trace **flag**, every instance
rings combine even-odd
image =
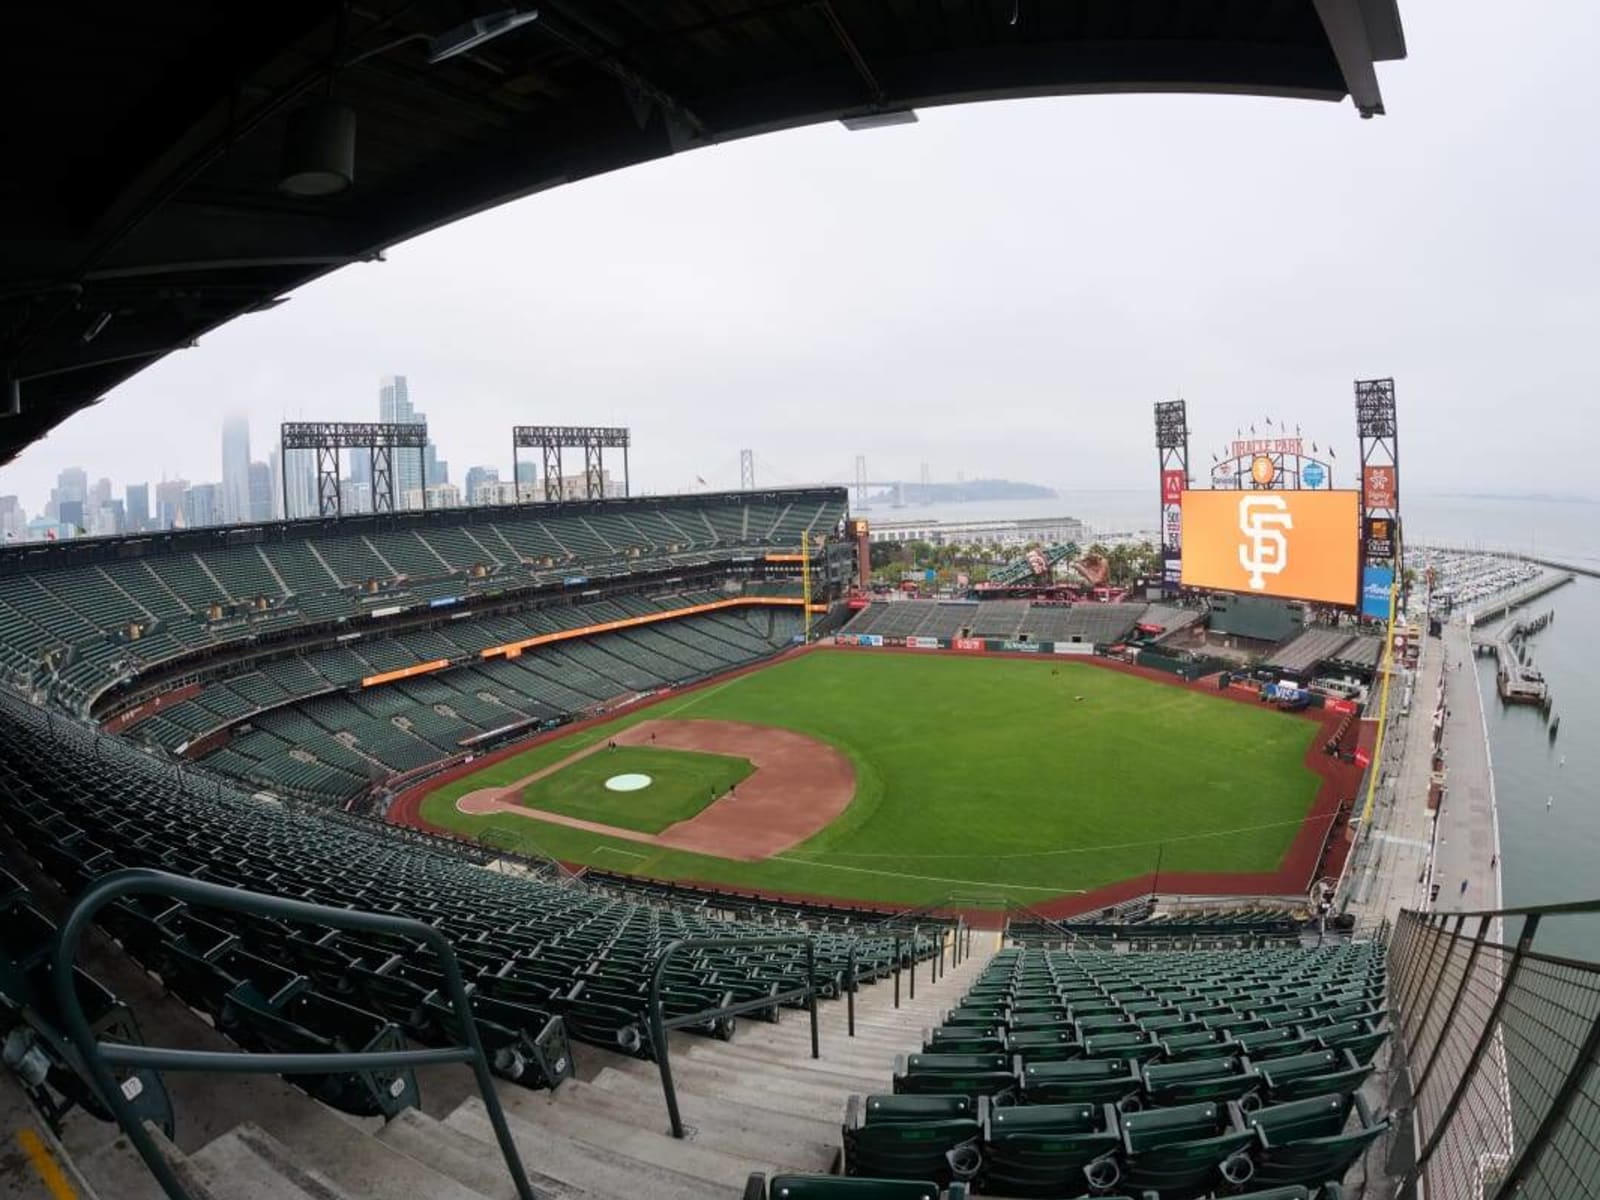
[[[1318,453],[1318,447],[1314,440],[1311,445],[1311,449],[1313,453]]]
[[[1328,451],[1330,458],[1336,458],[1336,453],[1334,449],[1330,446]]]
[[[1268,417],[1265,417],[1265,421],[1266,425],[1271,426],[1273,423],[1272,418]]]
[[[46,529],[46,540],[53,541],[57,540],[57,532],[53,529]]]
[[[1256,426],[1253,422],[1251,426],[1250,426],[1252,434],[1255,434],[1257,431]]]
[[[1296,427],[1296,437],[1301,436],[1301,428],[1297,423]]]

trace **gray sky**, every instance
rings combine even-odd
[[[282,418],[376,419],[378,376],[404,372],[456,481],[477,462],[509,469],[509,426],[522,422],[631,424],[636,490],[738,484],[738,449],[755,448],[764,485],[845,478],[862,452],[874,477],[996,475],[1081,488],[1156,488],[1151,403],[1181,395],[1189,401],[1197,475],[1240,423],[1284,417],[1353,462],[1352,378],[1393,374],[1400,392],[1403,480],[1411,489],[1600,492],[1592,471],[1600,364],[1592,345],[1600,298],[1600,163],[1594,149],[1593,47],[1600,42],[1600,5],[1550,0],[1526,11],[1480,1],[1400,0],[1412,58],[1380,67],[1389,116],[1363,123],[1348,105],[1229,97],[1089,97],[924,110],[921,124],[852,135],[835,124],[730,144],[568,186],[451,226],[391,251],[387,263],[351,267],[147,370],[0,471],[0,487],[37,513],[60,467],[78,464],[122,484],[166,475],[217,479],[223,412],[248,412],[262,460]]]

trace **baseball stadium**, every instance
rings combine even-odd
[[[843,485],[615,496],[600,485],[605,454],[649,454],[626,427],[517,425],[512,456],[537,451],[536,484],[507,503],[412,510],[376,499],[421,426],[296,420],[281,431],[285,512],[292,454],[315,463],[315,517],[0,546],[0,1013],[5,1195],[27,1200],[595,1199],[964,1200],[970,1194],[1043,1200],[1323,1200],[1594,1196],[1595,977],[1533,945],[1541,912],[1443,913],[1410,901],[1412,839],[1378,796],[1380,778],[1415,778],[1418,819],[1442,806],[1442,633],[1403,565],[1395,380],[1363,378],[1349,408],[1303,418],[1353,427],[1362,454],[1351,485],[1288,425],[1192,466],[1190,405],[1155,403],[1148,507],[1160,533],[1145,573],[1112,584],[1103,554],[1066,540],[1018,547],[977,586],[882,588],[872,578],[873,529]],[[942,103],[1106,91],[1239,93],[1384,111],[1377,66],[1406,54],[1394,0],[1283,0],[1205,5],[945,4],[642,5],[596,1],[471,16],[454,4],[301,5],[94,24],[29,9],[40,59],[84,62],[81,104],[133,114],[123,139],[103,145],[105,221],[63,215],[55,198],[93,157],[46,138],[11,225],[0,306],[26,334],[6,361],[5,460],[165,352],[338,266],[490,205],[692,147],[827,120],[867,129]],[[337,468],[342,452],[367,456],[373,511],[347,512]],[[75,310],[116,312],[89,337],[41,313],[69,293]],[[584,452],[582,495],[564,487],[561,450]]]

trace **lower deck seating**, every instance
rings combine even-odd
[[[0,821],[8,841],[73,896],[110,871],[143,867],[332,906],[386,912],[427,922],[451,939],[470,987],[474,1020],[499,1075],[532,1086],[552,1086],[573,1069],[566,1036],[650,1059],[647,1011],[649,970],[663,948],[678,939],[801,932],[796,922],[726,920],[686,908],[627,900],[583,887],[485,871],[460,848],[352,818],[338,820],[253,797],[212,777],[177,772],[122,740],[0,694]],[[103,911],[103,928],[172,991],[244,1046],[298,1050],[391,1045],[398,1036],[427,1046],[455,1041],[459,1035],[437,964],[425,949],[402,938],[299,924],[194,906],[157,896],[119,901]],[[677,958],[663,993],[668,1013],[691,1013],[724,998],[777,996],[805,978],[804,948],[787,946],[757,951],[704,950]],[[815,938],[817,972],[827,994],[838,994],[852,952],[867,978],[933,952],[927,937],[912,946],[887,935],[818,931]],[[375,1089],[356,1077],[298,1077],[292,1082],[348,1112],[387,1115],[416,1098],[409,1075],[379,1072]],[[27,919],[5,920],[3,946],[41,941],[27,935]],[[701,1031],[726,1037],[734,1019],[725,1017]]]
[[[1373,1054],[1388,1036],[1383,948],[1374,942],[1323,946],[1199,952],[1001,951],[938,1028],[927,1031],[922,1050],[896,1059],[892,1093],[851,1098],[842,1135],[846,1174],[967,1185],[980,1194],[1043,1198],[1119,1192],[1165,1200],[1234,1195],[1337,1197],[1339,1181],[1390,1128],[1389,1117],[1375,1117],[1360,1089],[1372,1072]]]

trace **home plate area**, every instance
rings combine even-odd
[[[461,796],[455,803],[461,813],[476,815],[503,813],[595,832],[609,837],[742,861],[759,861],[791,849],[827,826],[847,808],[855,790],[854,768],[847,757],[828,743],[790,730],[732,721],[659,719],[643,721],[505,787],[479,789]],[[694,814],[654,833],[531,805],[524,793],[531,787],[595,755],[608,755],[623,747],[662,751],[682,751],[745,760],[754,771],[709,801]],[[641,803],[655,791],[655,780],[645,772],[621,771],[603,778],[605,792],[638,792]]]

